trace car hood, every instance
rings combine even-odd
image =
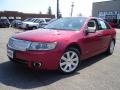
[[[17,34],[13,36],[14,38],[19,39],[30,41],[37,42],[53,42],[58,40],[59,39],[63,39],[61,38],[65,39],[70,38],[78,31],[71,31],[57,30],[42,29],[39,30],[39,29],[36,30],[28,31],[20,33]]]
[[[31,25],[35,24],[39,24],[38,23],[30,22],[21,22],[24,24],[33,24]]]

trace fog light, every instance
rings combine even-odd
[[[35,62],[32,63],[33,68],[35,68],[36,69],[41,67],[41,63]]]

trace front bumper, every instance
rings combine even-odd
[[[11,50],[14,52],[12,60],[19,63],[23,63],[24,64],[30,68],[33,68],[32,63],[33,65],[33,62],[41,63],[41,67],[38,69],[47,70],[54,70],[58,69],[59,65],[59,61],[61,56],[62,56],[62,52],[58,50],[44,51],[18,51],[8,48],[6,49]]]

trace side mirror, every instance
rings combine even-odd
[[[94,20],[90,20],[88,23],[85,31],[86,31],[86,34],[91,33],[95,33],[96,29],[96,22]]]
[[[85,31],[86,35],[89,33],[95,33],[96,31],[95,27],[87,27]]]
[[[88,33],[95,33],[96,30],[95,27],[88,27],[87,30]]]

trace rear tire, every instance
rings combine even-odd
[[[80,53],[77,49],[73,48],[68,48],[63,54],[61,57],[59,64],[59,68],[60,72],[64,74],[68,74],[72,73],[76,71],[80,63]]]
[[[108,49],[107,49],[106,53],[109,55],[113,54],[114,49],[115,45],[115,44],[114,40],[112,40],[109,45]]]

